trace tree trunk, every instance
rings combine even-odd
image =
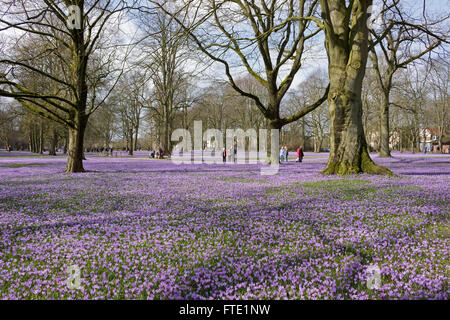
[[[32,152],[33,149],[32,144],[32,136],[31,129],[28,136],[29,151]]]
[[[135,126],[134,141],[134,150],[136,151],[138,147],[138,134],[139,126]]]
[[[68,136],[67,131],[64,138],[64,147],[63,152],[66,156],[68,149]]]
[[[44,146],[44,130],[42,122],[40,125],[39,132],[39,154],[43,154]]]
[[[404,133],[402,130],[400,133],[400,147],[399,149],[401,150],[399,150],[402,154],[404,151]]]
[[[71,67],[72,75],[72,81],[73,85],[76,90],[76,94],[72,94],[73,101],[76,106],[76,112],[70,114],[71,121],[73,126],[69,128],[69,151],[67,163],[66,172],[71,173],[85,172],[83,165],[84,153],[84,137],[89,115],[86,115],[86,109],[88,92],[87,77],[88,57],[87,46],[85,42],[84,28],[71,30],[73,42],[72,43],[72,63]],[[84,1],[76,1],[82,13],[84,12]],[[84,15],[81,15],[81,25],[84,26]]]
[[[131,128],[129,131],[129,148],[128,152],[130,156],[133,156],[134,147],[133,138],[133,131]]]
[[[379,156],[381,157],[385,157],[390,158],[391,156],[389,142],[390,138],[389,127],[389,98],[390,97],[386,96],[383,98],[383,102],[380,109],[380,152]]]
[[[418,152],[420,152],[420,133],[419,122],[420,124],[419,117],[417,110],[414,114],[414,140],[413,138],[414,144],[414,150]]]
[[[320,153],[322,149],[323,142],[323,138],[319,138],[321,139],[318,139],[318,153]]]
[[[167,105],[164,107],[166,108],[165,112],[164,135],[164,139],[163,146],[164,152],[168,152],[169,148],[169,106]]]
[[[357,95],[346,88],[345,91],[328,100],[331,123],[330,143],[331,147],[329,160],[327,165],[323,172],[325,174],[331,174],[346,175],[362,173],[385,174],[390,174],[389,170],[375,164],[371,159],[368,152],[361,119],[362,105]]]
[[[317,123],[315,123],[314,126],[314,153],[319,153],[321,148],[321,142],[319,138],[319,131],[317,127]]]
[[[280,133],[282,127],[278,120],[268,120],[268,128],[270,129],[267,136],[268,136],[268,145],[267,150],[268,154],[266,163],[271,164],[279,164],[280,160],[279,154],[280,146],[280,138],[279,131]],[[278,130],[278,132],[275,131]]]
[[[56,156],[56,147],[58,142],[58,138],[56,129],[54,128],[53,127],[52,134],[52,138],[50,142],[49,155],[54,156]]]
[[[11,152],[11,150],[9,142],[8,136],[6,133],[5,137],[5,141],[4,139],[6,146],[6,150],[9,152]]]
[[[33,153],[35,153],[36,148],[35,146],[34,129],[33,127],[30,127],[29,140],[29,151]]]
[[[325,43],[329,64],[330,89],[328,97],[328,107],[331,121],[330,130],[330,156],[326,167],[322,173],[327,174],[347,175],[361,173],[384,174],[392,174],[388,169],[377,165],[373,162],[369,155],[362,122],[362,84],[365,73],[368,55],[368,45],[367,10],[372,1],[359,0],[354,2],[352,8],[347,8],[345,1],[338,0],[330,1],[321,0],[322,14],[324,20],[326,39]],[[351,27],[348,26],[349,20],[347,19],[351,13]]]
[[[87,122],[87,118],[84,118],[77,116],[75,128],[69,128],[69,145],[68,149],[69,153],[67,162],[66,173],[76,173],[85,172],[83,165],[84,152],[83,148],[84,142],[84,136]]]
[[[34,134],[33,132],[34,144],[34,148],[33,153],[39,153],[39,147],[38,134],[38,130],[35,126],[35,128],[33,128]]]
[[[302,146],[304,150],[306,146],[305,143],[306,145],[305,136],[305,126],[306,126],[305,122],[305,118],[303,116],[302,120],[301,131],[301,146]]]

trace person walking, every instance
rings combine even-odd
[[[235,142],[234,145],[234,163],[237,163],[237,142]]]
[[[285,148],[285,161],[288,162],[288,156],[289,152],[287,146],[283,147]]]
[[[227,153],[226,149],[224,147],[222,153],[223,159],[223,163],[226,163]]]
[[[280,163],[284,161],[285,157],[284,152],[284,147],[281,147],[280,152],[280,156],[279,154],[280,159]]]
[[[297,149],[297,162],[300,162],[301,163],[304,156],[303,150],[301,146]]]

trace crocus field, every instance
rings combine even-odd
[[[373,155],[375,161],[390,168],[396,175],[392,177],[360,175],[343,178],[324,176],[318,173],[326,165],[327,155],[307,153],[304,162],[282,164],[278,176],[260,176],[261,165],[231,165],[215,164],[177,165],[165,160],[148,160],[146,156],[131,158],[102,157],[88,154],[84,165],[88,172],[83,174],[65,174],[65,157],[32,156],[28,153],[0,153],[0,299],[448,299],[450,231],[449,210],[450,155],[397,154],[391,159],[380,159]],[[371,289],[367,287],[368,268],[374,264],[381,270],[381,286]],[[71,289],[66,285],[71,265],[80,269],[80,287]]]

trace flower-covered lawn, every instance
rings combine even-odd
[[[50,158],[3,152],[0,156],[0,299],[403,299],[448,299],[450,233],[449,214],[450,155],[395,154],[393,159],[373,159],[397,174],[393,177],[359,175],[344,178],[319,175],[328,155],[307,153],[304,162],[282,164],[278,176],[260,176],[260,165],[175,165],[169,161],[140,158],[116,158],[88,155],[84,165],[89,172],[82,174],[64,174],[65,158],[61,156]],[[381,271],[381,285],[371,289],[367,287],[368,269],[375,266]],[[66,283],[75,267],[80,273],[80,287],[69,288]]]

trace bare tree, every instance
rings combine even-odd
[[[143,111],[147,104],[146,87],[148,83],[145,79],[144,73],[136,69],[130,71],[122,77],[118,85],[115,89],[113,98],[111,102],[117,105],[117,112],[121,121],[122,132],[125,139],[129,155],[132,155],[137,148],[137,144],[141,122],[143,115]]]
[[[329,118],[327,110],[327,105],[323,104],[318,108],[305,117],[305,124],[312,129],[313,137],[313,150],[317,153],[321,151],[326,132],[329,128]],[[326,86],[327,80],[326,74],[321,73],[320,70],[317,70],[307,78],[301,86],[302,98],[308,102],[316,99],[321,93],[323,87]]]
[[[330,87],[328,98],[328,106],[331,120],[330,135],[331,148],[328,163],[322,173],[344,175],[362,173],[392,174],[389,170],[375,164],[370,157],[368,151],[362,123],[362,106],[361,95],[362,85],[365,74],[369,48],[368,33],[368,10],[372,0],[360,0],[350,1],[347,7],[347,1],[335,0],[320,0],[323,22],[322,26],[325,31],[325,45],[328,56]]]
[[[402,111],[404,120],[406,125],[406,135],[408,138],[409,148],[413,153],[420,150],[420,129],[424,127],[427,121],[428,105],[430,88],[427,84],[429,79],[430,69],[428,65],[424,66],[412,65],[399,74],[398,80],[393,89],[394,98],[390,105],[398,108]]]
[[[430,23],[424,16],[423,21],[416,20],[401,7],[398,0],[384,1],[381,16],[381,28],[371,30],[371,34],[373,39],[372,43],[377,43],[377,46],[372,45],[370,57],[373,65],[379,86],[383,92],[379,115],[380,119],[380,157],[391,157],[389,145],[390,140],[389,117],[390,96],[392,88],[394,75],[400,68],[405,68],[410,64],[426,55],[441,45],[441,41],[445,41],[445,32],[438,30],[440,26],[445,19],[436,19]],[[425,1],[423,6],[423,11],[426,12]]]
[[[31,53],[26,57],[19,58],[11,56],[0,59],[0,64],[4,70],[0,77],[0,95],[14,98],[26,107],[68,127],[69,133],[69,153],[66,172],[83,172],[83,147],[85,130],[89,117],[103,101],[98,101],[98,92],[90,91],[88,77],[91,72],[91,66],[89,61],[96,49],[99,42],[112,19],[117,19],[127,6],[126,2],[122,1],[100,0],[93,1],[75,0],[54,1],[44,0],[20,0],[16,1],[2,0],[0,4],[5,10],[0,19],[0,32],[19,33],[23,35],[13,39],[10,50],[14,53],[14,47],[22,44],[23,41],[37,40],[47,44],[40,51]],[[18,71],[25,71],[46,79],[53,84],[48,88],[42,88],[35,90],[26,86],[14,75]],[[47,63],[41,64],[35,62],[44,60],[45,58],[52,59],[61,70],[67,71],[54,73]],[[73,6],[74,12],[68,13],[68,6]],[[90,96],[93,103],[89,103]]]
[[[166,2],[153,0],[153,4],[160,8],[182,27],[199,50],[217,64],[222,65],[226,78],[233,89],[243,96],[252,99],[259,110],[267,120],[269,129],[280,129],[285,125],[296,121],[318,107],[326,100],[327,90],[321,98],[305,108],[285,117],[281,117],[281,103],[291,86],[295,76],[301,67],[305,44],[309,40],[314,38],[321,30],[311,23],[318,8],[318,1],[278,1],[274,0],[268,1],[234,0],[184,1],[184,6],[178,10],[170,10]],[[262,102],[261,97],[245,90],[236,82],[236,61],[242,65],[240,72],[253,77],[263,86],[268,97],[267,103]],[[278,163],[279,153],[270,155],[270,162]],[[278,149],[279,140],[273,142],[277,144],[273,149]],[[186,14],[180,17],[181,10],[185,10]]]
[[[443,139],[445,135],[450,133],[450,110],[449,108],[450,102],[448,90],[448,86],[450,79],[450,71],[448,62],[438,60],[432,63],[430,79],[431,77],[430,85],[432,94],[431,101],[431,120],[436,127],[438,132],[438,143],[440,152],[443,153]]]
[[[144,70],[153,87],[153,98],[150,104],[145,107],[149,108],[154,119],[162,131],[160,135],[161,140],[160,145],[166,154],[171,152],[171,134],[175,117],[179,108],[183,108],[181,96],[185,93],[184,88],[189,77],[186,70],[189,58],[193,55],[186,47],[187,36],[182,27],[167,15],[159,8],[147,9],[141,6],[138,16],[142,38],[140,42],[140,48],[142,53],[137,60],[136,64]]]

